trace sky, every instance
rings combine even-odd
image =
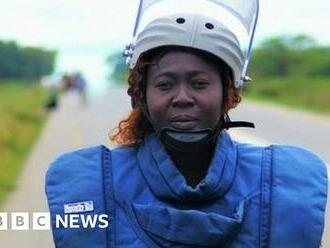
[[[61,72],[73,70],[80,70],[88,74],[96,80],[103,80],[108,70],[104,63],[107,55],[115,49],[121,48],[130,41],[139,0],[6,0],[0,0],[0,40],[14,40],[21,45],[41,46],[46,48],[59,50],[58,57],[57,71]],[[259,43],[267,37],[286,34],[292,35],[302,33],[310,35],[315,38],[318,43],[330,46],[330,34],[329,30],[330,20],[330,0],[316,0],[312,1],[302,0],[260,0],[260,15],[256,35],[256,42]]]

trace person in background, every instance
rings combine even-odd
[[[81,98],[81,101],[82,105],[86,105],[87,103],[87,92],[86,94],[87,83],[85,79],[81,73],[79,72],[75,74],[74,73],[73,77],[75,88],[78,92]]]

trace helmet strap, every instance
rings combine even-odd
[[[146,118],[154,129],[157,135],[166,148],[170,151],[175,152],[202,152],[208,149],[215,144],[218,136],[223,129],[226,129],[238,127],[246,127],[255,128],[254,124],[250,122],[240,121],[231,121],[227,113],[220,119],[218,124],[215,129],[209,128],[198,130],[177,130],[167,126],[163,127],[157,127],[152,120],[148,111],[145,104],[140,104],[139,107]]]

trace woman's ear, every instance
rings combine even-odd
[[[241,102],[240,89],[232,86],[228,90],[228,99],[226,112],[230,110],[231,109],[236,108],[239,103]]]

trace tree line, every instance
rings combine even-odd
[[[42,76],[50,74],[54,71],[55,65],[56,56],[56,52],[48,50],[38,47],[30,47],[32,46],[25,47],[19,46],[16,42],[10,41],[0,41],[0,79],[20,79],[29,80],[38,79]]]
[[[261,77],[326,77],[330,76],[330,47],[321,46],[317,44],[313,38],[305,35],[297,35],[299,36],[287,37],[276,37],[267,39],[262,43],[253,51],[249,69],[250,74],[256,78]]]
[[[284,36],[271,38],[267,39],[255,48],[252,53],[252,57],[250,62],[248,74],[254,78],[263,77],[271,78],[276,77],[329,77],[330,75],[330,47],[321,46],[316,43],[314,39],[306,35],[298,35],[296,36],[288,37]],[[108,62],[110,69],[111,67],[110,79],[118,81],[119,80],[124,80],[127,75],[127,67],[120,51],[111,54],[108,58]]]

